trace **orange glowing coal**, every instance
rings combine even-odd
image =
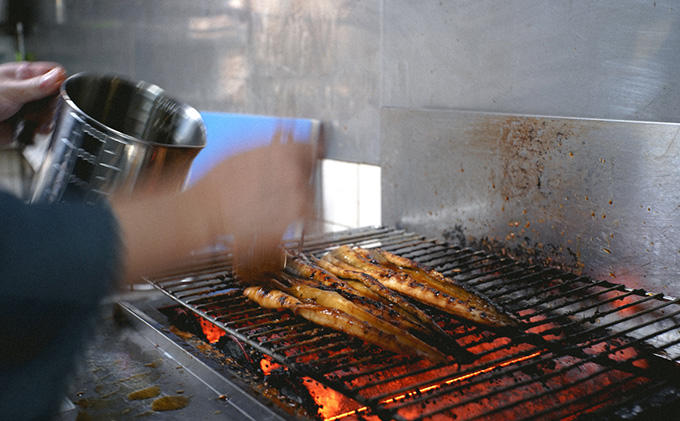
[[[273,361],[267,357],[263,358],[262,358],[260,362],[260,366],[264,375],[270,375],[274,370],[282,368],[283,366]]]
[[[438,389],[445,386],[477,376],[494,370],[498,368],[504,367],[534,358],[540,355],[542,352],[536,352],[531,354],[514,359],[489,367],[473,372],[453,377],[445,381],[416,389],[412,391],[380,401],[380,405],[386,405],[414,396]],[[368,410],[368,407],[360,407],[360,408],[331,416],[323,417],[324,421],[335,421],[355,415],[359,414]]]
[[[207,339],[209,343],[214,343],[218,342],[220,338],[226,334],[226,332],[217,326],[203,318],[199,317],[199,321],[203,332]]]
[[[617,299],[612,303],[617,307],[617,311],[624,317],[631,316],[637,314],[641,314],[645,309],[644,305],[638,303],[642,298],[638,296],[633,295],[629,296],[625,296]]]
[[[360,404],[344,395],[309,378],[304,378],[304,383],[318,406],[318,414],[321,420],[333,420],[345,416],[337,414],[354,414],[365,410],[366,408],[360,408]],[[363,418],[370,421],[373,418]]]
[[[539,414],[549,411],[555,416],[565,419],[575,418],[577,414],[593,411],[648,380],[625,371],[603,365],[593,359],[570,355],[542,356],[546,351],[528,343],[513,344],[509,338],[495,336],[485,333],[475,333],[461,339],[462,345],[480,357],[475,363],[479,369],[463,373],[454,371],[454,366],[437,367],[431,370],[424,366],[410,365],[406,370],[413,368],[414,373],[402,372],[400,367],[382,375],[385,380],[371,384],[372,376],[354,379],[351,387],[360,388],[364,397],[381,396],[377,404],[396,412],[404,419],[447,413],[465,413],[472,417],[485,417],[493,415],[493,419],[513,419],[528,414]],[[360,419],[370,421],[379,421],[367,406],[308,377],[301,377],[301,382],[307,389],[317,405],[319,418],[325,421],[344,421]],[[581,349],[588,356],[604,355],[616,366],[626,367],[631,365],[640,369],[648,369],[648,363],[633,346],[628,345],[624,339],[611,338],[605,342],[597,340],[583,342]],[[209,322],[200,318],[204,334],[211,343],[217,342],[226,332]],[[265,355],[259,363],[263,373],[268,376],[275,370],[288,369]],[[552,323],[546,323],[532,332],[552,339],[557,338],[554,334],[546,335],[545,329],[553,327]],[[516,369],[510,367],[507,373],[486,378],[485,374],[516,364]],[[484,396],[484,405],[478,405],[477,396]],[[430,391],[434,399],[420,399]],[[617,304],[633,304],[627,300],[618,300]],[[450,385],[459,384],[459,388]]]
[[[349,412],[360,407],[358,403],[352,399],[308,377],[302,377],[302,382],[310,393],[319,409],[318,412],[320,419],[332,419],[333,415]],[[260,366],[265,376],[270,375],[274,370],[281,369],[287,369],[267,356],[264,356],[260,362]]]

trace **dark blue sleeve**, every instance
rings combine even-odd
[[[116,274],[119,262],[119,250],[118,231],[116,221],[108,207],[71,203],[28,205],[10,195],[0,192],[0,297],[41,299],[89,303],[98,300],[107,289]]]
[[[73,366],[80,358],[85,340],[92,332],[93,321],[99,310],[101,299],[111,290],[119,274],[121,247],[116,220],[110,208],[74,203],[42,205],[29,205],[0,191],[0,412],[11,419],[41,419],[58,407]]]

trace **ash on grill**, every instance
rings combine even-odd
[[[341,244],[381,248],[409,258],[482,292],[523,321],[521,329],[488,330],[459,320],[432,309],[426,309],[457,342],[477,357],[471,364],[434,364],[417,358],[396,355],[283,312],[261,308],[241,296],[243,286],[236,281],[224,253],[206,254],[175,272],[150,279],[152,284],[186,309],[223,330],[234,360],[246,357],[269,361],[286,370],[285,376],[276,376],[294,389],[307,382],[290,380],[311,378],[329,392],[345,395],[348,404],[335,406],[318,403],[321,419],[383,419],[387,420],[456,419],[565,419],[589,418],[608,419],[657,416],[680,406],[680,372],[675,361],[680,357],[680,307],[677,300],[606,281],[599,281],[466,248],[459,248],[391,228],[370,228],[306,238],[304,252],[317,257]]]
[[[300,377],[292,374],[283,367],[277,367],[267,366],[266,373],[262,366],[266,360],[265,356],[256,350],[227,334],[216,326],[201,319],[195,314],[180,306],[172,306],[158,309],[169,318],[171,331],[190,343],[207,357],[226,365],[243,380],[247,381],[253,389],[258,389],[281,408],[292,415],[313,418],[319,411],[317,404]],[[215,334],[217,329],[222,334]]]

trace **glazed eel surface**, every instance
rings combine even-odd
[[[475,323],[487,326],[515,326],[517,321],[484,297],[459,285],[435,271],[424,267],[409,259],[378,249],[368,249],[340,246],[316,260],[287,250],[286,267],[279,273],[272,273],[254,280],[243,280],[250,285],[243,291],[246,297],[263,307],[289,311],[318,325],[337,330],[396,353],[421,357],[436,363],[452,362],[468,363],[474,360],[474,355],[462,347],[433,320],[427,313],[411,302],[411,299]]]

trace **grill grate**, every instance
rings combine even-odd
[[[651,402],[650,396],[666,396],[662,403],[676,402],[680,393],[678,370],[674,362],[680,357],[680,307],[677,300],[606,281],[600,281],[467,248],[459,248],[389,227],[359,229],[306,237],[304,252],[319,257],[328,250],[342,244],[381,248],[434,268],[449,277],[473,287],[516,315],[524,322],[521,329],[484,330],[432,309],[427,310],[459,343],[477,356],[476,361],[468,365],[435,365],[417,358],[391,354],[335,331],[317,326],[285,312],[260,308],[243,297],[241,285],[234,279],[226,253],[206,253],[179,270],[149,280],[156,288],[224,330],[233,337],[249,345],[300,375],[309,377],[350,397],[366,407],[359,410],[360,415],[399,420],[470,419],[572,419],[596,414],[600,417],[626,410],[642,401]]]

